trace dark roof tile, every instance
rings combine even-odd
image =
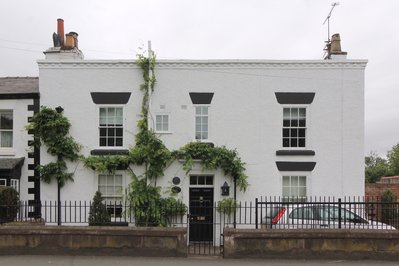
[[[3,77],[5,78],[0,78],[0,94],[20,94],[35,93],[39,93],[39,78],[37,77]]]

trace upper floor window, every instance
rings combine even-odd
[[[9,110],[3,110],[1,111],[0,112],[0,148],[9,148],[13,146],[13,112]]]
[[[123,146],[123,107],[100,107],[99,124],[99,146]]]
[[[292,108],[283,108],[283,122],[282,137],[282,141],[283,147],[306,147],[306,108],[300,108],[294,107]]]
[[[169,130],[169,115],[165,114],[159,114],[161,115],[156,115],[156,125],[155,130],[158,132],[168,132]]]
[[[207,106],[196,106],[195,109],[195,139],[198,140],[207,140],[209,136],[209,130],[208,111],[209,107]]]

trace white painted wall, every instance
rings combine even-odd
[[[322,60],[302,61],[238,60],[193,61],[187,60],[163,60],[158,63],[156,70],[157,83],[152,98],[151,110],[153,114],[167,112],[170,116],[171,133],[159,135],[169,149],[176,149],[194,140],[194,108],[188,92],[213,92],[214,96],[210,108],[210,142],[237,150],[246,165],[250,186],[246,193],[238,193],[238,200],[254,201],[255,197],[282,195],[281,175],[294,173],[280,173],[276,166],[275,161],[316,161],[316,168],[308,175],[308,196],[341,196],[364,195],[363,141],[364,129],[364,71],[367,60],[326,61]],[[52,107],[61,106],[72,124],[71,135],[84,146],[82,154],[88,157],[90,150],[98,148],[98,107],[91,101],[90,92],[132,92],[130,100],[124,107],[124,149],[134,145],[134,135],[142,98],[139,88],[141,81],[141,72],[132,61],[110,60],[71,60],[67,61],[39,60],[41,104]],[[307,149],[314,150],[316,156],[276,156],[276,150],[282,149],[281,133],[282,129],[282,106],[276,101],[275,92],[315,92],[314,102],[308,106]],[[68,165],[75,173],[75,182],[67,184],[62,191],[62,200],[91,200],[97,188],[97,175],[92,170],[83,168],[82,163]],[[175,162],[170,168],[166,169],[164,178],[158,178],[158,185],[169,187],[174,176],[181,176],[183,191],[180,196],[187,203],[189,182],[179,162]],[[220,200],[220,187],[225,181],[222,171],[206,172],[215,175],[215,201]],[[42,184],[42,199],[56,199],[56,183],[50,185]],[[42,164],[52,160],[42,149]],[[130,182],[130,176],[125,177],[126,184]],[[232,188],[232,181],[227,177],[227,181]],[[202,169],[197,169],[192,173],[200,173]],[[165,109],[160,109],[160,105],[165,105]]]
[[[21,170],[20,189],[20,199],[24,201],[27,200],[33,200],[33,195],[28,195],[28,188],[33,187],[33,183],[30,181],[28,185],[28,176],[33,175],[33,171],[28,171],[28,164],[33,163],[33,158],[28,158],[28,152],[31,150],[28,147],[28,141],[33,139],[28,134],[26,127],[28,123],[28,117],[33,116],[33,111],[28,111],[28,106],[33,104],[33,99],[12,99],[8,100],[0,100],[0,110],[13,110],[13,148],[0,148],[0,156],[3,158],[20,158],[24,156],[25,160]]]

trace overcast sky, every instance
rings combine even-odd
[[[56,31],[56,18],[63,18],[65,22],[65,33],[75,30],[79,35],[79,47],[83,52],[86,59],[134,59],[137,51],[150,40],[158,58],[175,59],[322,59],[324,42],[327,38],[327,23],[322,25],[328,14],[334,1],[328,0],[132,0],[68,0],[64,1],[44,0],[1,0],[0,31],[0,77],[9,76],[38,76],[36,60],[44,58],[43,51],[52,46],[52,33]],[[340,33],[342,50],[348,52],[348,59],[369,59],[366,71],[365,102],[365,154],[374,151],[385,157],[387,151],[399,142],[399,69],[397,65],[399,57],[397,51],[399,47],[399,0],[340,0],[332,14],[330,22],[330,33]]]

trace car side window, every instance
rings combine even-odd
[[[339,214],[338,208],[337,208],[333,206],[328,206],[319,206],[317,209],[317,213],[319,214],[320,220],[328,221],[331,220],[338,220]]]
[[[310,207],[302,207],[294,209],[291,213],[290,212],[289,218],[294,219],[300,219],[313,220],[314,218],[313,213],[313,209]]]
[[[336,206],[321,206],[318,208],[318,212],[320,216],[320,220],[329,221],[338,221],[339,219],[339,208]],[[367,222],[359,216],[352,212],[348,210],[341,208],[341,221],[344,222],[362,223]]]

